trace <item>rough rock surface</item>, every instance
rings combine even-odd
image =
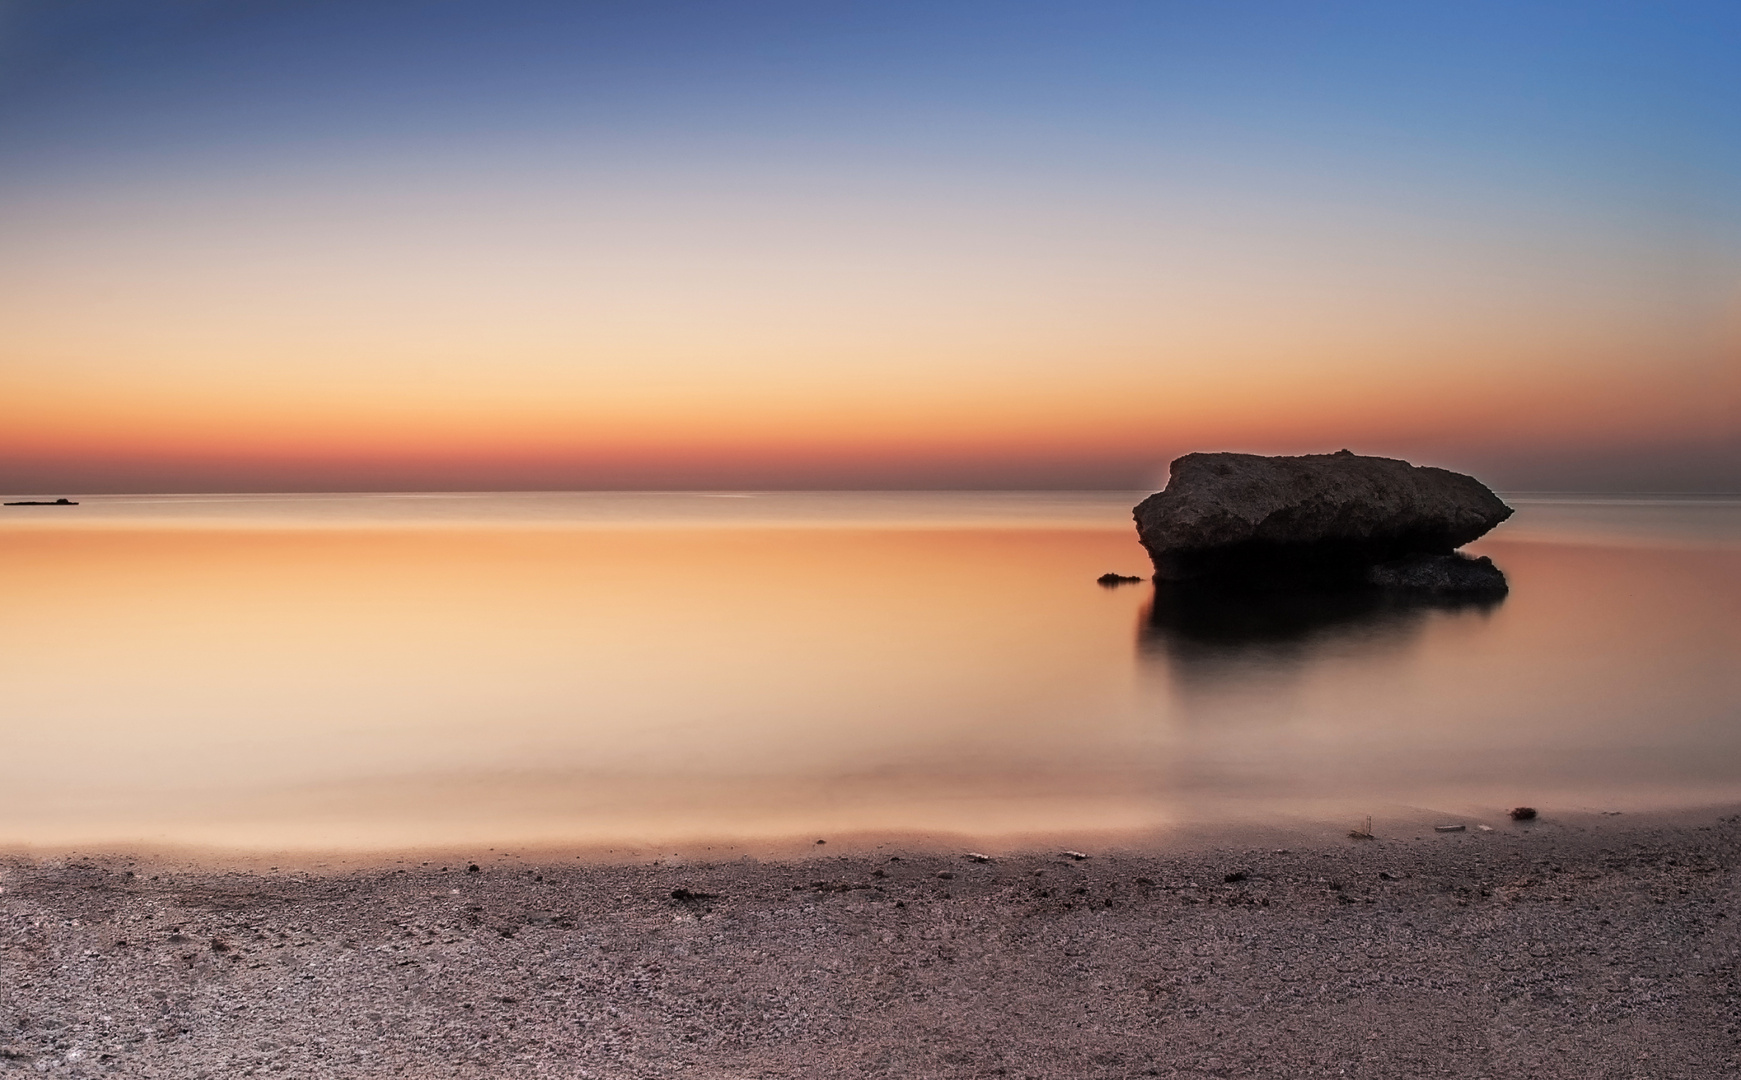
[[[1470,476],[1389,458],[1359,456],[1345,450],[1335,454],[1279,457],[1229,453],[1193,453],[1173,461],[1167,489],[1144,500],[1134,510],[1140,540],[1151,556],[1159,578],[1170,580],[1220,579],[1267,587],[1338,579],[1352,584],[1365,580],[1370,567],[1416,555],[1446,555],[1489,531],[1513,513],[1490,489]]]
[[[480,855],[480,873],[431,865],[334,874],[223,872],[98,856],[0,861],[0,1075],[221,1080],[274,1075],[309,1080],[692,1077],[1113,1080],[1260,1077],[1588,1080],[1697,1080],[1741,1076],[1741,819],[1709,811],[1669,825],[1622,818],[1514,823],[1497,809],[1463,834],[1377,821],[1374,840],[1350,841],[1339,830],[1283,851],[1255,843],[1179,854],[1041,853],[976,860],[941,853],[867,854],[795,862],[615,866],[531,864]]]

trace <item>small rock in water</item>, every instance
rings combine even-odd
[[[1509,813],[1513,820],[1519,821],[1534,820],[1537,816],[1537,810],[1532,807],[1527,807],[1522,806],[1513,808]]]
[[[1143,579],[1139,576],[1129,576],[1110,572],[1102,575],[1096,579],[1098,584],[1109,588],[1125,584],[1131,584],[1140,583]]]

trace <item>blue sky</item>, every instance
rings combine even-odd
[[[291,251],[308,233],[328,230],[335,266],[360,265],[393,248],[411,268],[429,252],[381,223],[414,204],[459,233],[446,250],[500,265],[541,266],[533,224],[501,225],[509,211],[627,221],[614,253],[642,228],[661,265],[752,275],[783,259],[785,280],[803,280],[818,249],[845,253],[892,275],[949,264],[958,279],[1034,264],[1009,282],[979,344],[925,362],[984,371],[1008,312],[1058,302],[1104,253],[1109,296],[1121,277],[1162,294],[1200,265],[1216,288],[1178,311],[1179,337],[1149,327],[1170,378],[1197,379],[1178,356],[1219,354],[1195,319],[1210,307],[1287,292],[1274,341],[1313,340],[1281,368],[1298,371],[1340,348],[1321,324],[1372,304],[1416,306],[1423,341],[1474,320],[1542,316],[1539,347],[1481,370],[1526,370],[1527,395],[1587,364],[1612,399],[1660,370],[1688,403],[1685,423],[1665,400],[1615,454],[1647,449],[1665,462],[1661,483],[1724,483],[1736,473],[1709,398],[1734,392],[1724,370],[1741,277],[1741,13],[1735,4],[1468,3],[905,4],[58,0],[0,3],[0,218],[22,241],[0,281],[30,281],[32,310],[55,308],[66,332],[42,319],[10,361],[47,387],[52,368],[127,373],[156,363],[174,396],[170,336],[142,327],[138,341],[85,342],[76,324],[132,317],[66,300],[90,281],[69,273],[51,299],[33,266],[103,265],[111,293],[144,278],[182,275],[189,293],[225,275],[212,246],[244,233],[254,249]],[[1591,415],[1548,454],[1525,429],[1487,433],[1488,450],[1446,442],[1462,419],[1448,412],[1423,446],[1501,464],[1529,451],[1569,460],[1603,423]],[[1011,357],[1015,369],[1055,362],[1060,375],[1125,348],[1103,374],[1131,378],[1143,301],[1136,288],[1124,309],[1084,299],[1080,319],[1129,322],[1119,341],[1053,360]],[[1669,341],[1666,350],[1604,353],[1566,328],[1610,319],[1609,341]],[[1084,464],[1081,483],[1173,449],[1163,438]],[[789,380],[795,359],[732,356],[748,382]],[[717,303],[666,288],[678,319],[715,320]],[[229,344],[236,364],[267,373],[287,354]],[[575,337],[568,347],[602,371],[604,347]],[[1419,276],[1419,296],[1391,296],[1395,278]],[[1235,423],[1226,438],[1254,446],[1263,439]],[[847,338],[872,316],[859,313],[836,327]],[[1325,316],[1314,323],[1301,313],[1315,295]],[[725,320],[717,333],[756,335]]]

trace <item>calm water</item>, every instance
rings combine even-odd
[[[1161,836],[1179,823],[1430,810],[1488,812],[1519,802],[1572,809],[1626,809],[1741,798],[1741,499],[1512,496],[1518,515],[1473,549],[1494,556],[1514,585],[1502,604],[1454,608],[1323,601],[1251,607],[1095,584],[1101,572],[1148,573],[1128,515],[1141,492],[1077,494],[656,494],[88,497],[77,508],[8,508],[0,519],[0,738],[0,842],[176,841],[252,847],[642,841],[918,830],[979,838]]]

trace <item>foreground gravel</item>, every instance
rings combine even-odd
[[[1320,840],[1314,850],[1222,849],[1161,854],[1019,855],[979,862],[960,853],[863,853],[775,863],[609,865],[488,859],[341,873],[239,872],[114,855],[0,860],[0,1073],[148,1077],[1236,1077],[1716,1078],[1741,1076],[1738,881],[1741,817],[1713,813],[1671,821],[1619,818],[1374,841]]]

